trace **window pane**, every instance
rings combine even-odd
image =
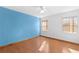
[[[71,33],[78,31],[77,30],[77,18],[73,17],[66,17],[65,19],[64,17],[63,24],[63,28],[64,32]]]
[[[48,21],[46,20],[42,20],[42,31],[48,31],[48,27],[47,24],[48,26]]]

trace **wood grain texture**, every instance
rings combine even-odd
[[[28,39],[28,40],[25,40],[17,43],[14,43],[6,46],[2,46],[2,47],[0,47],[0,53],[71,53],[71,51],[69,49],[72,49],[72,50],[79,51],[79,45],[78,44],[74,44],[69,42],[62,41],[58,39],[55,39],[55,38],[47,38],[47,37],[43,37],[43,36],[35,37],[36,38]],[[73,51],[72,52],[73,52]]]

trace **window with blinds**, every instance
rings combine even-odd
[[[73,17],[75,16],[71,17],[64,17],[63,20],[63,29],[65,33],[76,33],[77,31],[77,17]]]
[[[42,31],[48,31],[48,20],[42,20]]]

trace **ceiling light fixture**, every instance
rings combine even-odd
[[[40,6],[41,11],[40,12],[40,13],[44,13],[46,11],[46,7],[42,6]]]

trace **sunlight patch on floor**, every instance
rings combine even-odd
[[[47,52],[45,53],[49,52],[49,45],[47,41],[43,41],[39,49],[37,49],[41,52]]]
[[[63,48],[62,52],[65,53],[79,53],[79,51],[75,50],[76,49],[67,48]]]

